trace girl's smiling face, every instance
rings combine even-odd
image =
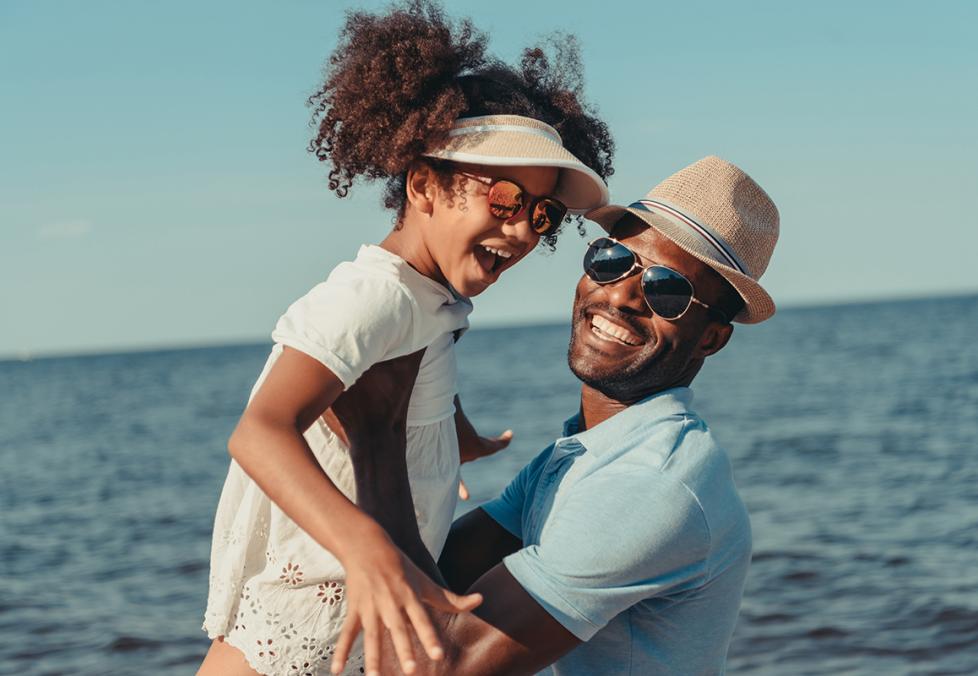
[[[432,278],[449,285],[463,295],[470,297],[477,295],[497,281],[502,273],[514,265],[537,246],[540,236],[530,225],[527,205],[536,197],[552,195],[556,187],[559,170],[551,167],[495,167],[480,165],[452,164],[455,173],[448,190],[436,181],[430,181],[429,202],[419,222],[421,238],[430,257]],[[479,177],[508,179],[522,186],[525,192],[523,209],[508,219],[499,218],[490,213],[488,201],[489,186],[475,178],[468,178],[461,174],[471,174]]]

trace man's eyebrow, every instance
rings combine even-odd
[[[637,258],[639,262],[648,265],[666,265],[659,261],[646,257],[640,254],[635,248],[629,247]]]
[[[643,255],[633,247],[629,246],[628,248],[634,253],[640,263],[646,266],[653,265],[657,265],[669,268],[669,269],[674,270],[690,279],[690,274],[682,271],[676,268],[675,265],[664,262],[652,258],[648,258]]]

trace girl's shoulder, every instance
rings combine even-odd
[[[362,244],[354,261],[343,262],[335,268],[327,280],[327,284],[355,285],[367,292],[384,293],[401,296],[413,305],[422,318],[446,315],[464,318],[472,311],[472,305],[469,299],[459,295],[447,287],[421,274],[399,256],[379,246]]]
[[[466,299],[458,299],[447,289],[414,271],[406,262],[383,249],[364,246],[355,260],[342,263],[335,268],[326,279],[293,303],[278,321],[271,337],[275,342],[306,353],[326,365],[348,387],[372,364],[416,351],[431,345],[441,337],[468,327],[468,315],[471,308]]]

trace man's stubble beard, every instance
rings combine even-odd
[[[568,365],[573,374],[586,385],[615,401],[627,403],[643,398],[648,393],[654,391],[664,383],[671,383],[678,379],[688,359],[675,359],[679,356],[669,352],[655,354],[656,342],[650,338],[639,353],[622,368],[616,365],[608,372],[600,372],[579,350],[575,350],[575,343],[579,340],[581,332],[591,330],[586,315],[586,309],[582,308],[576,315],[568,351]]]

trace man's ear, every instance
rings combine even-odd
[[[711,321],[705,329],[698,343],[693,357],[703,359],[721,350],[728,342],[733,332],[733,326],[729,323],[723,323],[715,321]]]
[[[433,212],[437,190],[437,177],[432,167],[424,162],[414,162],[408,169],[406,184],[406,195],[409,206],[421,213],[430,216]]]

